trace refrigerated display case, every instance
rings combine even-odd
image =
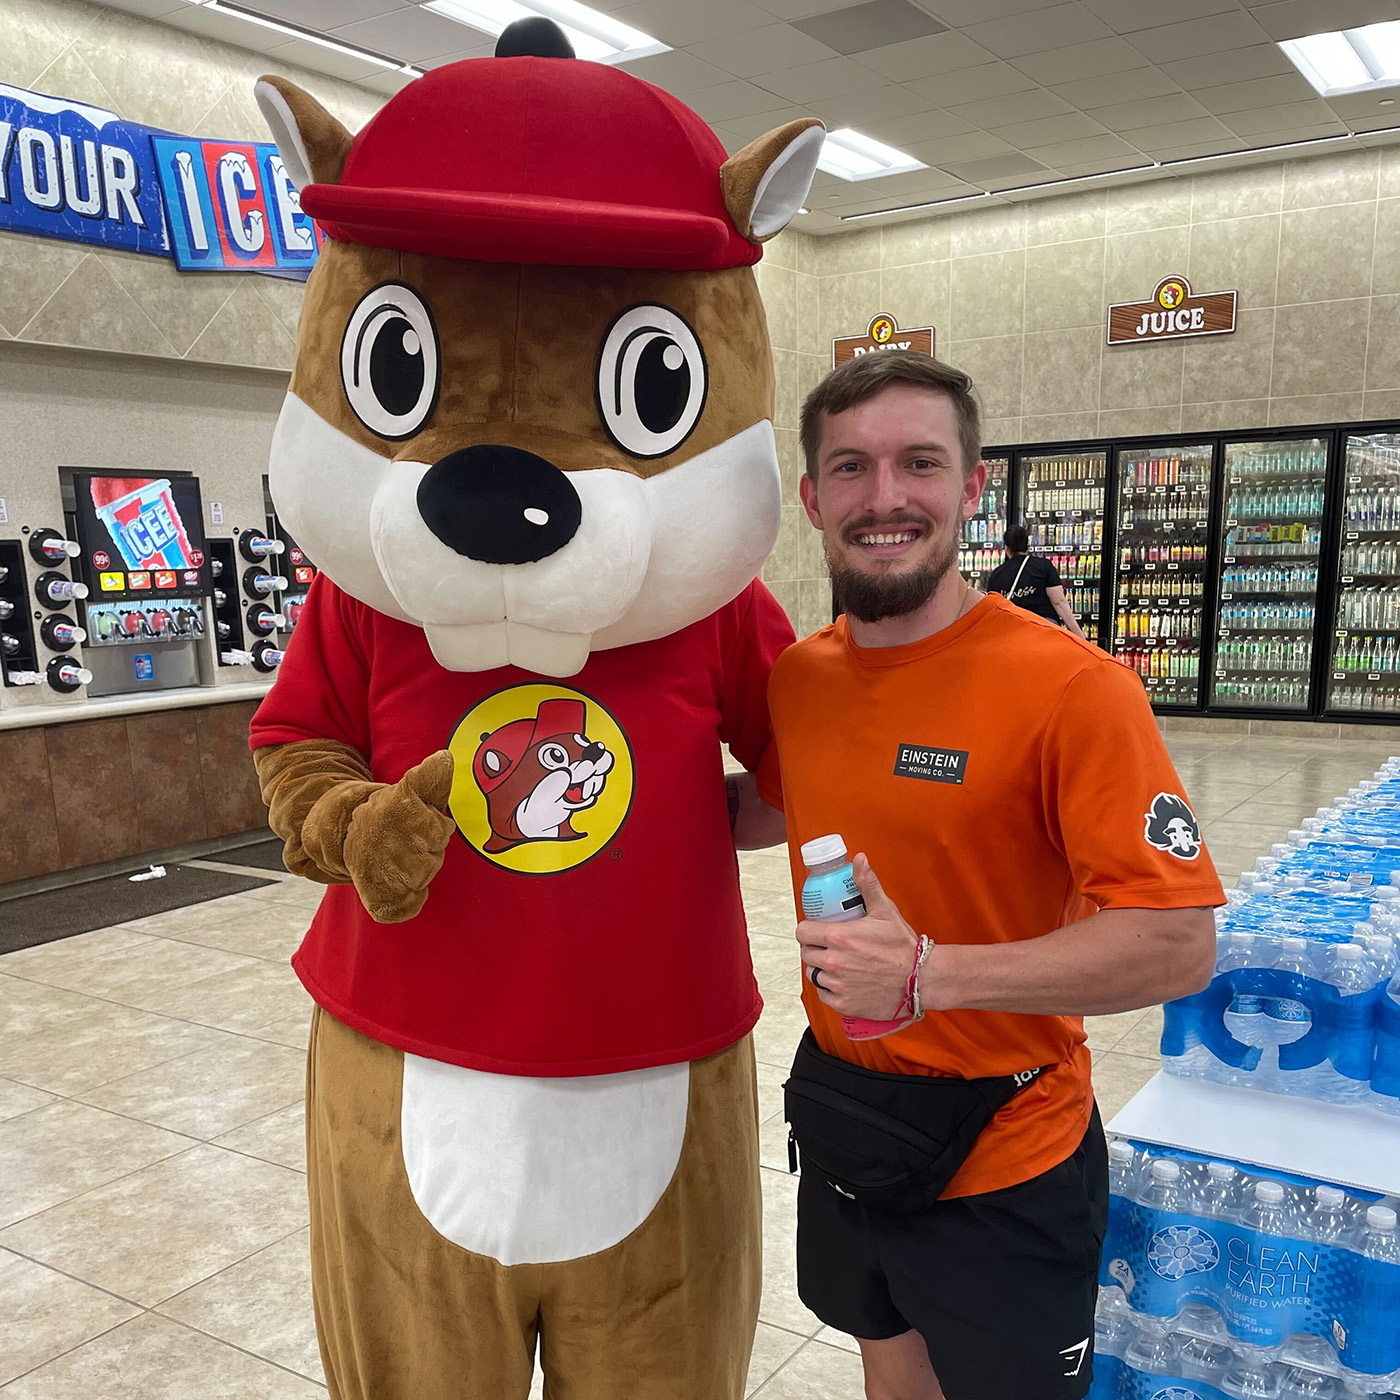
[[[1385,431],[1345,435],[1343,451],[1343,491],[1335,600],[1332,618],[1326,708],[1340,714],[1400,712],[1400,503],[1400,432]]]
[[[1314,629],[1319,584],[1330,435],[1227,441],[1222,452],[1220,587],[1210,704],[1217,708],[1306,713],[1311,709]]]
[[[1021,454],[1018,464],[1020,513],[1028,533],[1030,550],[1054,562],[1062,580],[1065,593],[1088,639],[1098,643],[1103,593],[1104,518],[1109,454],[1103,449],[1071,449]]]
[[[961,529],[958,563],[959,571],[975,586],[982,587],[988,575],[1004,560],[1003,536],[1008,520],[1008,492],[1010,481],[1010,455],[993,453],[982,458],[987,470],[987,480],[977,513],[964,522]]]
[[[1205,640],[1205,605],[1215,444],[1210,441],[1116,449],[1117,522],[1112,653],[1139,673],[1155,707],[1198,709],[1201,698],[1200,662]]]

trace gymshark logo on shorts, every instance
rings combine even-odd
[[[1079,1374],[1088,1351],[1091,1339],[1087,1338],[1080,1342],[1059,1352],[1068,1367],[1063,1374],[1067,1377],[1075,1377]]]

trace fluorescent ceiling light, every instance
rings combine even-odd
[[[860,181],[927,168],[925,164],[903,152],[848,128],[827,132],[818,161],[818,168],[847,180]]]
[[[1328,97],[1373,90],[1400,84],[1400,21],[1389,21],[1358,28],[1317,34],[1283,42],[1279,46],[1319,94]]]
[[[556,21],[564,31],[580,58],[609,63],[619,63],[669,51],[669,47],[646,33],[574,0],[427,0],[425,8],[493,37],[498,35],[512,22],[526,18],[543,17]]]
[[[302,40],[350,58],[388,70],[401,72],[411,77],[422,77],[424,72],[412,65],[299,27],[220,0],[192,0],[203,8],[241,20],[286,36],[292,39]]]

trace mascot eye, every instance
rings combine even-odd
[[[569,767],[569,759],[567,751],[561,746],[557,744],[545,744],[539,751],[539,760],[542,767],[552,770],[563,769]]]
[[[375,287],[360,301],[350,318],[341,346],[341,371],[345,394],[358,418],[376,435],[393,440],[405,439],[418,431],[434,409],[439,385],[439,346],[435,326],[425,303],[406,286],[390,283]]]
[[[690,434],[703,411],[707,390],[707,368],[702,348],[692,329],[680,315],[666,307],[641,304],[622,313],[611,326],[601,348],[597,376],[598,401],[604,426],[617,445],[634,458],[656,458],[675,450]]]

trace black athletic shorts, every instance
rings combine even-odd
[[[859,1338],[878,1341],[915,1329],[923,1336],[934,1370],[948,1400],[1082,1400],[1090,1387],[1097,1276],[1108,1207],[1107,1151],[1096,1105],[1085,1138],[1068,1160],[1023,1183],[994,1192],[937,1202],[926,1214],[899,1214],[868,1210],[843,1197],[816,1171],[801,1176],[798,1200],[797,1271],[801,1301],[826,1324]]]

